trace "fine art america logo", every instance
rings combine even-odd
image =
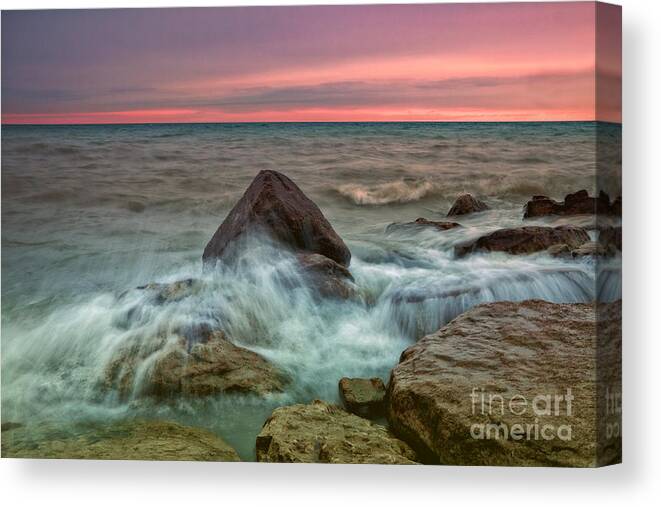
[[[567,388],[565,394],[538,394],[533,397],[529,397],[519,394],[506,398],[499,394],[486,392],[483,388],[473,388],[470,396],[472,408],[472,415],[480,415],[489,417],[490,422],[475,423],[470,426],[471,438],[482,440],[488,439],[497,440],[512,440],[516,441],[531,440],[551,440],[558,439],[569,442],[572,438],[572,425],[567,423],[567,419],[572,417],[572,403],[574,399],[571,388]],[[506,414],[510,414],[523,422],[507,424],[501,420]],[[562,424],[555,424],[553,418],[561,419]]]

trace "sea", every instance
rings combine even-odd
[[[621,299],[621,283],[617,277],[599,284],[593,259],[554,258],[544,252],[519,257],[500,253],[454,257],[454,246],[499,228],[570,223],[587,227],[595,237],[594,216],[523,219],[523,205],[535,194],[561,199],[575,190],[606,191],[612,199],[621,194],[621,125],[592,122],[542,122],[538,123],[300,123],[2,126],[2,420],[28,424],[46,421],[66,426],[138,417],[173,420],[210,429],[236,448],[243,459],[254,459],[255,438],[267,416],[278,406],[320,399],[339,403],[338,382],[341,377],[387,377],[404,349],[473,306],[490,301],[540,299],[556,302],[582,302]],[[319,300],[309,291],[283,286],[281,273],[298,269],[291,253],[266,242],[246,252],[241,270],[230,273],[202,270],[202,252],[209,239],[260,170],[278,170],[293,180],[319,207],[352,252],[351,269],[361,296],[354,300]],[[293,379],[285,393],[261,398],[228,394],[199,399],[152,400],[139,396],[139,384],[127,400],[100,386],[109,361],[132,339],[149,344],[159,330],[211,320],[225,329],[232,342],[260,353]],[[489,211],[453,218],[464,226],[443,232],[429,227],[396,226],[421,218],[443,221],[455,198],[466,191],[488,203]],[[152,282],[164,283],[191,278],[203,280],[204,289],[189,297],[164,305],[151,304],[139,287]],[[126,317],[138,305],[140,319]],[[611,270],[620,270],[617,257]]]

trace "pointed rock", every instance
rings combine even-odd
[[[310,200],[293,181],[281,173],[270,170],[264,170],[257,175],[244,194],[215,233],[204,250],[203,259],[205,263],[213,263],[222,258],[227,259],[228,249],[233,242],[249,233],[265,233],[274,240],[289,247],[298,253],[314,253],[323,255],[343,266],[349,266],[351,254],[344,242],[334,230],[315,203]]]

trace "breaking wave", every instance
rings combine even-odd
[[[428,180],[399,180],[390,182],[373,185],[355,184],[345,184],[338,187],[337,192],[357,205],[362,206],[374,206],[391,204],[396,203],[406,203],[420,200],[431,195],[439,194],[440,190],[436,184]]]

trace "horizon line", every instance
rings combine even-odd
[[[357,120],[325,121],[237,121],[230,122],[224,121],[198,122],[133,122],[85,123],[13,123],[1,122],[0,126],[12,126],[49,127],[60,126],[64,127],[69,126],[127,126],[166,125],[246,125],[269,124],[354,124],[358,123],[367,124],[414,123],[430,123],[441,124],[464,123],[591,123],[603,123],[617,125],[622,125],[622,121],[591,119],[577,120],[574,119],[570,120],[398,120],[369,120],[365,121]]]

